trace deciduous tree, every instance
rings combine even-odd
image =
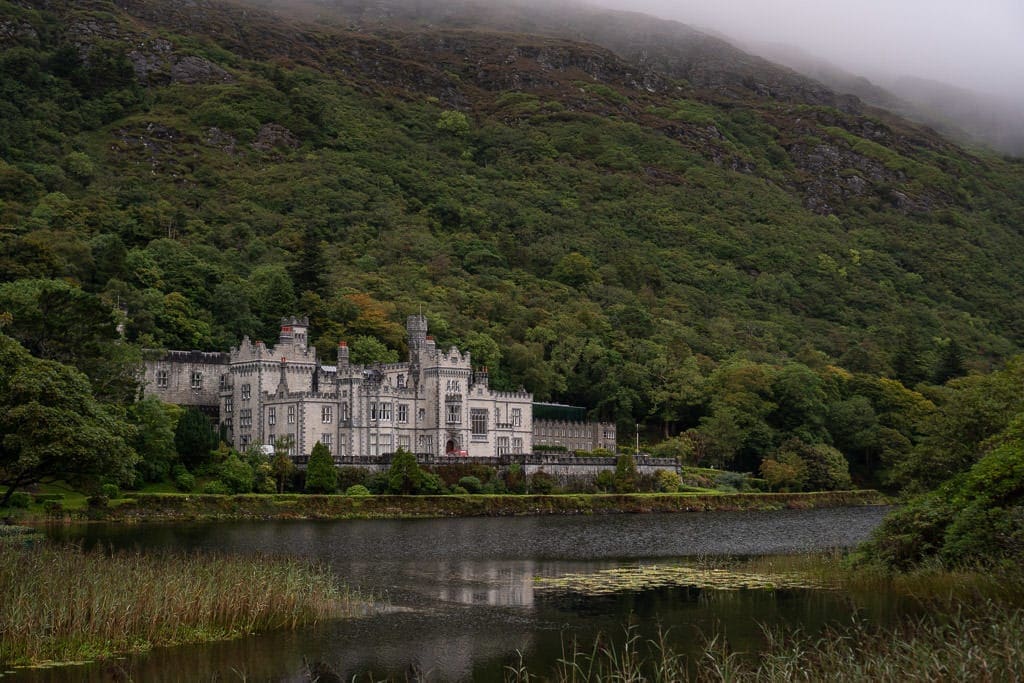
[[[80,483],[101,478],[129,482],[136,455],[128,444],[133,436],[133,428],[93,397],[88,380],[77,370],[56,362],[36,358],[10,337],[0,333],[0,484],[8,488],[0,499],[0,506],[4,505],[15,490],[35,483],[58,480]]]

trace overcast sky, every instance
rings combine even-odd
[[[746,42],[775,42],[793,45],[847,70],[879,80],[884,76],[914,75],[997,94],[1024,101],[1024,0],[598,0],[589,0],[596,5],[639,11],[710,29]]]

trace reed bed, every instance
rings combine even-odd
[[[702,645],[679,652],[663,632],[652,640],[642,638],[635,627],[627,627],[623,638],[600,637],[589,643],[569,642],[556,669],[539,675],[522,661],[506,669],[506,681],[548,680],[563,683],[582,683],[612,681],[661,683],[671,681],[717,682],[860,681],[1024,681],[1024,574],[1017,568],[947,568],[934,563],[903,574],[872,566],[852,566],[845,552],[736,559],[712,557],[695,560],[693,569],[706,572],[739,571],[756,575],[797,577],[811,584],[828,586],[852,595],[889,595],[915,606],[894,623],[877,625],[856,617],[852,622],[811,635],[792,628],[764,628],[762,644],[753,652],[733,650],[724,631],[705,634]]]
[[[783,630],[766,630],[764,648],[755,654],[732,651],[721,633],[706,639],[698,654],[682,655],[670,646],[663,635],[654,640],[643,640],[633,627],[627,629],[625,639],[615,642],[601,637],[585,648],[572,642],[553,672],[532,672],[524,662],[506,668],[505,681],[556,681],[560,683],[636,682],[663,683],[688,681],[696,683],[775,683],[831,681],[862,683],[918,681],[969,681],[981,683],[1024,680],[1024,657],[1020,654],[1024,636],[1024,611],[1001,604],[988,603],[963,606],[953,615],[931,615],[905,620],[892,627],[873,628],[859,621],[848,627],[827,630],[816,638]]]
[[[338,583],[324,568],[289,559],[202,555],[198,554],[84,551],[78,546],[59,546],[46,543],[31,547],[0,546],[0,663],[15,665],[88,660],[121,652],[144,650],[155,646],[214,640],[277,629],[289,629],[323,620],[355,615],[365,609],[363,603]]]
[[[753,575],[790,577],[811,586],[834,588],[852,595],[887,595],[914,600],[930,607],[944,607],[944,612],[961,603],[992,601],[1024,608],[1024,572],[1014,567],[948,567],[937,561],[925,564],[906,572],[897,572],[881,566],[854,563],[848,551],[839,550],[827,552],[735,558],[716,556],[698,558],[692,562],[693,568],[705,571],[723,570],[744,572]]]

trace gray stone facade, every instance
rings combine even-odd
[[[614,453],[616,449],[616,428],[614,423],[603,423],[560,420],[534,419],[533,446],[548,446],[563,447],[568,451],[592,451],[596,449],[604,449]]]
[[[166,402],[205,407],[215,411],[231,446],[242,450],[252,445],[272,445],[282,437],[290,443],[292,455],[301,463],[318,441],[328,447],[338,462],[381,457],[402,448],[425,458],[461,457],[490,458],[532,453],[538,428],[543,432],[544,444],[563,445],[569,450],[592,450],[600,446],[614,451],[615,425],[533,420],[532,395],[527,391],[501,392],[490,389],[486,369],[473,368],[470,355],[453,347],[441,350],[427,333],[427,318],[416,314],[407,319],[409,359],[404,363],[364,365],[350,363],[347,344],[339,343],[337,365],[321,365],[314,347],[308,345],[308,320],[297,318],[283,319],[278,343],[271,347],[247,337],[227,354],[173,351],[146,364],[144,391]]]
[[[229,354],[195,351],[169,351],[160,358],[145,361],[143,381],[144,394],[157,396],[166,403],[198,407],[214,417],[218,417],[221,383],[230,363]]]

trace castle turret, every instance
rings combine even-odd
[[[279,344],[287,344],[296,346],[302,351],[306,350],[308,342],[308,318],[293,317],[282,318],[281,323],[279,339]]]
[[[349,349],[346,341],[339,341],[337,351],[338,367],[344,367],[349,365]]]

